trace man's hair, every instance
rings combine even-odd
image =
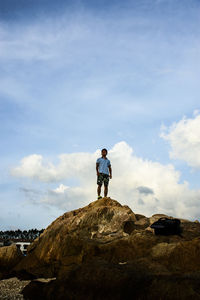
[[[103,148],[101,151],[101,152],[106,151],[106,154],[108,152],[106,148]]]

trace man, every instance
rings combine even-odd
[[[101,153],[102,157],[98,158],[96,162],[97,180],[98,189],[97,187],[98,200],[99,199],[103,198],[100,196],[101,192],[101,187],[104,182],[104,197],[106,197],[108,193],[109,176],[111,180],[112,177],[112,172],[110,160],[106,157],[107,155],[107,148],[106,150],[105,148],[101,150]]]

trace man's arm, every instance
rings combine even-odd
[[[111,164],[109,167],[110,179],[112,179],[112,171]]]
[[[99,168],[99,163],[96,163],[96,167],[97,177],[99,175],[98,166]]]

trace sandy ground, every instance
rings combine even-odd
[[[7,279],[1,280],[0,281],[0,300],[4,299],[8,300],[19,300],[24,299],[22,294],[20,294],[20,293],[26,285],[30,283],[30,280],[19,280],[15,277]]]
[[[19,280],[19,279],[15,277],[7,279],[1,280],[0,281],[0,300],[20,300],[24,299],[22,294],[20,294],[20,293],[26,285],[30,283],[30,280]],[[46,283],[52,280],[54,280],[57,278],[39,278],[34,280],[37,280],[35,281],[46,282]]]

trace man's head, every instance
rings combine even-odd
[[[101,151],[102,156],[105,157],[106,157],[107,153],[107,149],[103,148]]]

